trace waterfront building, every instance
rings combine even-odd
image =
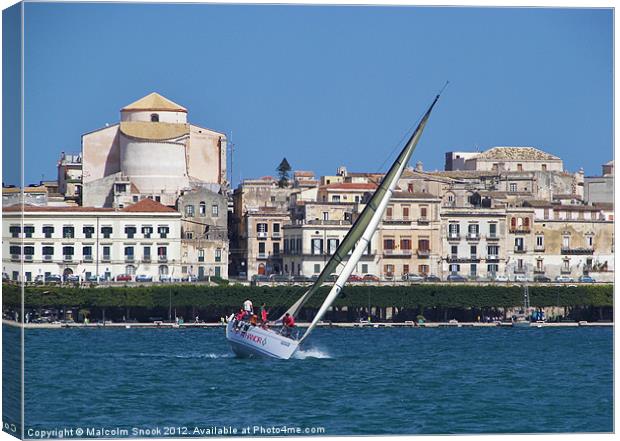
[[[509,146],[498,146],[479,153],[450,152],[446,153],[446,170],[508,171],[515,171],[519,172],[534,171],[551,171],[562,172],[564,169],[562,160],[558,157],[533,147]]]
[[[227,187],[226,174],[226,159],[227,139],[223,133],[189,123],[187,109],[156,93],[152,93],[120,109],[120,122],[82,135],[82,162],[83,204],[88,206],[121,208],[149,196],[167,206],[174,206],[179,195],[193,187],[212,183]]]
[[[49,275],[78,275],[83,280],[96,276],[109,281],[120,275],[129,275],[133,277],[138,274],[152,276],[154,280],[160,277],[176,277],[180,276],[181,250],[181,237],[180,214],[173,209],[149,199],[144,200],[121,209],[75,206],[56,207],[52,206],[16,205],[3,208],[3,272],[14,280],[20,280],[23,269],[23,281],[31,282]]]
[[[613,282],[614,262],[613,252],[614,244],[613,220],[607,219],[600,209],[594,206],[552,204],[547,201],[528,201],[523,204],[533,209],[534,221],[533,228],[534,252],[532,265],[534,274],[542,274],[553,279],[558,276],[564,275],[576,278],[582,275],[590,275],[598,281]]]
[[[506,221],[508,228],[506,239],[507,247],[506,274],[510,280],[517,280],[518,276],[522,276],[529,280],[533,280],[535,264],[535,257],[540,251],[540,245],[535,242],[535,238],[532,227],[534,223],[534,210],[530,207],[524,207],[519,204],[519,206],[511,206],[506,209]]]
[[[342,182],[338,182],[319,186],[317,196],[317,201],[339,203],[339,202],[348,203],[348,202],[359,203],[363,201],[365,194],[374,192],[378,186],[376,183],[370,182],[364,183]]]
[[[441,199],[428,193],[394,192],[376,234],[378,235],[379,275],[384,280],[401,280],[403,276],[408,274],[429,275],[436,275],[441,272],[441,250],[440,207]]]
[[[3,186],[2,191],[2,206],[6,207],[23,203],[28,205],[43,206],[48,205],[48,190],[46,186],[41,185],[37,186],[24,187],[23,192],[21,188],[14,186]]]
[[[609,203],[613,204],[614,200],[614,161],[612,160],[602,166],[602,172],[601,176],[593,176],[585,177],[584,182],[584,201],[589,204],[598,203]]]
[[[227,196],[220,194],[218,186],[214,184],[211,188],[207,187],[198,187],[184,193],[178,198],[177,209],[182,214],[181,235],[181,273],[183,277],[191,276],[201,280],[206,280],[212,276],[228,279],[228,257],[229,253]]]

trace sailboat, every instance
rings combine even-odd
[[[523,286],[523,310],[521,311],[513,317],[512,324],[513,327],[531,327],[530,316],[530,311],[529,292],[528,287],[525,283]]]
[[[384,212],[402,174],[410,159],[427,123],[433,109],[440,97],[441,91],[434,99],[398,156],[353,225],[319,275],[313,285],[274,323],[275,327],[265,327],[253,325],[245,321],[236,320],[234,314],[229,317],[226,329],[226,337],[233,351],[239,356],[261,356],[282,359],[289,359],[309,337],[339,294],[371,240],[383,216]],[[311,323],[301,338],[287,333],[288,329],[279,326],[288,313],[295,318],[304,305],[318,290],[331,274],[336,272],[342,263],[342,267],[335,282]]]

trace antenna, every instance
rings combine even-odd
[[[230,150],[230,175],[229,182],[232,190],[234,188],[233,179],[233,164],[234,148],[235,144],[232,142],[233,132],[231,129],[228,145]]]

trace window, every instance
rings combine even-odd
[[[204,249],[199,249],[198,252],[198,261],[200,262],[204,262],[205,258],[204,259],[205,252],[204,254]]]
[[[477,264],[470,264],[470,276],[472,277],[476,277],[477,273]]]
[[[428,275],[430,271],[430,269],[428,265],[424,264],[420,265],[418,265],[418,271],[419,275]]]
[[[169,233],[169,227],[165,226],[159,226],[158,228],[158,232],[160,236],[160,238],[167,238],[167,236]]]
[[[388,220],[392,219],[393,213],[393,208],[392,206],[388,206],[386,210],[386,219]]]
[[[125,229],[125,233],[127,236],[127,238],[134,238],[137,229],[133,226],[126,226]]]
[[[266,251],[266,249],[265,242],[259,242],[258,252],[259,256],[260,257],[265,255]]]
[[[418,242],[418,250],[421,251],[429,251],[430,249],[430,240],[428,239],[419,239]]]
[[[202,200],[199,204],[199,215],[201,216],[205,216],[206,214],[206,203],[203,201]]]
[[[412,242],[411,239],[407,238],[401,238],[400,242],[400,246],[402,250],[411,250],[412,246]]]
[[[340,195],[332,195],[332,202],[340,202]]]
[[[514,245],[515,243],[515,251],[524,251],[523,238],[515,238]]]
[[[274,242],[273,245],[273,255],[275,256],[279,256],[280,254],[280,243],[276,242]]]
[[[487,271],[489,274],[489,275],[493,276],[497,273],[499,269],[499,265],[497,264],[488,264],[487,267]]]
[[[112,227],[108,226],[105,226],[101,228],[101,232],[104,238],[110,238],[111,235],[113,231]]]
[[[153,227],[149,226],[143,226],[141,229],[142,235],[143,233],[144,238],[150,238],[152,233],[153,233]]]
[[[34,226],[24,226],[24,234],[26,238],[32,238],[32,236],[34,232]]]
[[[452,245],[451,248],[451,254],[453,258],[457,258],[456,257],[458,253],[458,246],[454,245]]]
[[[268,228],[268,224],[266,223],[258,223],[257,225],[257,229],[258,237],[265,237],[267,236]]]
[[[132,246],[126,246],[124,250],[125,256],[125,260],[128,261],[133,261],[134,259],[134,247]]]
[[[73,257],[74,253],[74,247],[72,246],[64,246],[63,249],[63,256],[65,256],[65,259],[70,259]]]
[[[544,208],[544,218],[545,220],[549,219],[549,208]]]
[[[477,255],[477,246],[473,245],[471,246],[470,247],[470,255],[472,259],[475,259]]]
[[[402,270],[403,275],[409,274],[409,266],[408,264],[404,264],[403,267],[403,272]]]
[[[489,259],[490,258],[497,258],[497,257],[499,254],[499,246],[495,245],[492,245],[487,247],[487,251]]]
[[[218,217],[219,215],[219,206],[217,204],[213,204],[212,207],[212,216],[214,217]]]
[[[125,274],[128,275],[132,276],[135,275],[136,271],[136,267],[133,265],[127,265],[125,268]]]
[[[409,208],[408,206],[404,206],[402,209],[403,217],[404,220],[408,220],[409,218]]]
[[[150,115],[151,121],[152,122],[159,122],[159,115],[155,113]]]
[[[52,226],[45,226],[42,228],[45,238],[51,238],[53,233],[54,233],[54,227]]]
[[[161,202],[161,198],[160,196],[156,196],[155,199],[155,201],[160,202]]]
[[[10,248],[10,254],[16,256],[22,255],[21,254],[21,246],[17,245],[11,245]]]
[[[469,232],[469,235],[472,237],[477,237],[479,233],[479,225],[477,224],[469,224],[468,228]]]
[[[194,232],[192,231],[185,231],[184,233],[185,239],[190,240],[192,240],[194,237]]]
[[[517,171],[522,172],[523,170],[523,165],[521,164],[517,164]]]
[[[329,219],[329,212],[324,212],[322,213],[323,217],[323,221],[328,221]]]
[[[541,167],[542,171],[547,171],[547,166],[546,164],[542,164]]]
[[[314,264],[314,272],[315,274],[319,274],[320,272],[320,264]]]
[[[368,273],[368,264],[362,264],[362,273],[364,274]]]
[[[328,248],[328,252],[330,255],[334,253],[335,253],[336,250],[339,244],[339,240],[337,239],[328,239],[327,242]]]
[[[115,189],[116,187],[116,193],[125,193],[126,191],[126,184],[116,184]]]
[[[321,239],[312,239],[311,243],[312,247],[311,252],[314,255],[319,255],[323,253],[323,240]]]
[[[92,246],[83,246],[82,250],[82,254],[85,261],[93,260],[92,259]]]
[[[215,262],[221,262],[222,256],[222,250],[219,248],[218,247],[215,251]],[[279,246],[279,244],[274,244],[274,246],[277,245]],[[274,249],[275,251],[275,248]],[[279,250],[278,251],[279,253]]]
[[[449,236],[452,237],[458,237],[459,235],[459,224],[455,223],[451,223],[450,225],[449,223]]]
[[[493,223],[490,223],[489,226],[489,236],[493,238],[493,237],[497,237],[497,224]]]
[[[449,266],[449,270],[451,274],[457,274],[460,270],[460,265],[458,264],[450,264]]]
[[[386,264],[385,266],[384,264],[384,272],[387,277],[392,277],[394,273],[394,265],[390,264]]]
[[[70,226],[64,226],[63,229],[63,238],[74,238],[74,227]]]
[[[84,226],[83,229],[83,233],[86,238],[92,238],[92,237],[94,233],[94,227],[92,226]]]
[[[426,219],[427,217],[427,207],[420,207],[420,215],[421,219]]]
[[[278,223],[274,223],[273,226],[273,231],[274,235],[276,235],[280,233],[280,224]]]
[[[161,246],[157,248],[158,255],[158,259],[161,261],[166,261],[167,259],[167,247],[165,246]]]
[[[385,250],[394,250],[395,246],[395,240],[390,238],[386,239],[385,238],[383,244]]]
[[[132,197],[132,201],[135,203],[138,202],[139,198],[137,195],[135,195]]]
[[[42,251],[43,257],[44,255],[44,260],[52,260],[50,259],[54,254],[54,247],[52,246],[43,246]],[[50,256],[50,258],[46,258],[45,256]]]
[[[143,260],[147,262],[150,262],[151,258],[151,247],[149,246],[144,246],[143,249]]]
[[[185,207],[185,211],[186,217],[193,217],[194,215],[194,206],[192,205],[188,205]]]
[[[511,192],[516,192],[517,190],[517,184],[515,183],[510,183],[509,190]]]
[[[413,193],[413,190],[414,188],[412,183],[408,183],[407,190],[409,193]]]
[[[563,236],[562,247],[566,249],[570,248],[570,236]]]
[[[24,246],[23,251],[24,251],[24,255],[27,259],[31,260],[33,255],[34,255],[34,246],[28,245],[26,246]]]
[[[107,261],[109,261],[111,257],[111,247],[109,246],[104,246],[102,247],[103,249],[103,256],[102,260]]]
[[[587,241],[588,247],[592,248],[593,246],[593,237],[592,235],[588,235],[587,237]]]
[[[539,248],[543,248],[544,246],[544,236],[536,236],[536,247]]]

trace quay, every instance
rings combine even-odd
[[[137,323],[122,323],[114,322],[82,324],[78,323],[31,323],[23,324],[10,320],[3,319],[3,324],[15,327],[22,327],[28,329],[94,328],[129,329],[179,329],[202,328],[214,328],[225,327],[224,323],[184,323],[180,324],[165,322]],[[412,322],[368,323],[350,322],[328,323],[320,323],[318,327],[343,328],[462,328],[479,328],[514,327],[511,321],[489,323],[479,322],[427,322],[419,324]],[[531,322],[529,327],[540,328],[595,327],[613,327],[613,322],[591,322],[582,321],[578,322]],[[297,323],[298,328],[308,327],[310,323]]]

